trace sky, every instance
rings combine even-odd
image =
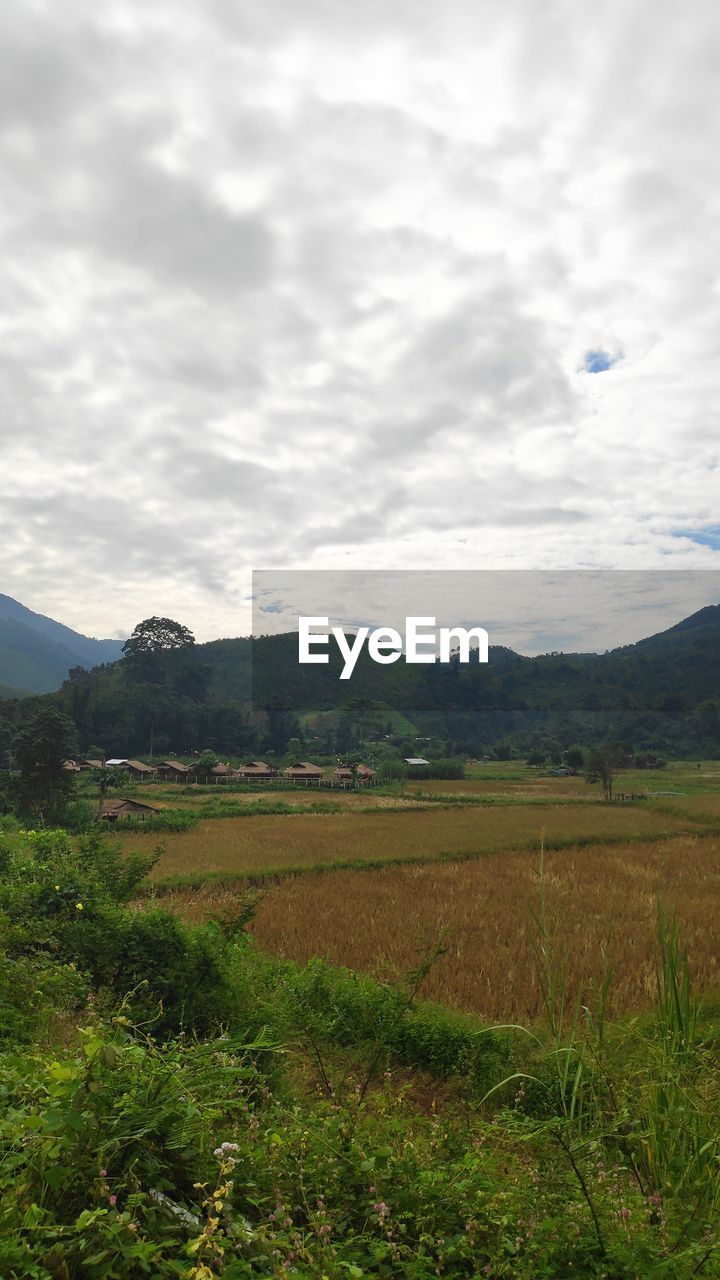
[[[504,646],[528,656],[552,652],[601,652],[634,643],[673,626],[708,606],[720,603],[720,578],[714,570],[667,569],[627,570],[505,570],[260,570],[253,573],[252,635],[300,631],[299,617],[328,619],[311,627],[314,634],[328,634],[335,625],[352,634],[362,628],[393,628],[405,638],[410,617],[427,619],[419,626],[423,634],[435,633],[437,650],[439,627],[485,628],[490,646]]]
[[[719,115],[720,7],[708,0],[683,7],[669,0],[507,0],[363,0],[263,0],[262,5],[219,0],[2,1],[0,15],[0,590],[90,635],[124,635],[150,613],[178,618],[202,640],[250,630],[252,569],[718,569],[720,260]]]

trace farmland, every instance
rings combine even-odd
[[[272,870],[305,869],[351,863],[355,864],[470,856],[537,847],[543,831],[547,844],[635,837],[644,840],[693,827],[689,818],[638,806],[522,804],[512,805],[459,805],[395,812],[379,808],[376,812],[302,813],[202,820],[190,831],[163,836],[164,851],[155,870],[156,878],[213,874],[240,877]],[[132,847],[146,851],[156,846],[158,837],[151,833],[132,834]]]
[[[654,990],[658,901],[677,912],[696,975],[705,991],[720,990],[717,955],[720,945],[720,772],[715,765],[678,765],[648,777],[628,773],[619,786],[631,793],[645,784],[648,799],[609,805],[581,778],[544,775],[520,765],[494,765],[463,780],[422,783],[359,793],[299,789],[238,795],[196,790],[182,799],[201,819],[192,830],[163,835],[161,855],[152,877],[165,905],[192,921],[216,912],[231,915],[238,896],[251,881],[264,885],[253,928],[258,944],[269,952],[304,964],[314,955],[385,980],[403,976],[442,932],[446,950],[427,980],[426,996],[492,1020],[533,1021],[541,1011],[534,918],[541,889],[558,946],[567,953],[572,992],[587,982],[600,984],[606,963],[613,967],[612,1010],[625,1013],[647,1007]],[[138,832],[131,837],[132,848],[148,852],[158,843],[155,834]],[[262,806],[280,801],[288,812],[262,812]],[[544,876],[538,876],[541,843],[544,850]],[[173,787],[165,787],[162,801],[173,800]],[[245,815],[226,816],[241,804]]]
[[[110,1223],[128,1277],[136,1273],[137,1226],[154,1274],[219,1274],[235,1253],[240,1275],[260,1274],[252,1259],[239,1258],[245,1239],[277,1277],[302,1262],[308,1278],[401,1274],[433,1244],[416,1280],[445,1277],[670,1276],[683,1280],[702,1273],[717,1244],[718,1095],[715,1045],[720,1021],[720,792],[714,768],[674,769],[657,777],[626,774],[617,789],[635,798],[609,803],[582,779],[509,766],[474,772],[460,783],[414,782],[346,792],[328,787],[124,786],[160,810],[104,842],[96,827],[79,832],[6,829],[4,906],[13,950],[4,974],[8,1040],[7,1219],[14,1234],[11,1276],[30,1274],[25,1211],[13,1187],[20,1175],[74,1264],[61,1274],[84,1276],[87,1256],[101,1261],[89,1275],[105,1275]],[[168,1232],[169,1203],[190,1215],[200,1248],[224,1222],[219,1268],[187,1271],[188,1232]],[[699,1011],[686,978],[682,944],[705,1006]],[[18,1033],[38,1040],[32,1052],[17,1047]],[[159,1246],[173,1254],[166,1268],[154,1263]],[[53,967],[38,966],[38,939]]]
[[[260,905],[253,928],[261,947],[305,963],[313,954],[384,979],[397,979],[410,970],[443,930],[446,934],[446,951],[430,974],[424,991],[428,997],[476,1013],[488,1020],[530,1022],[540,1017],[542,1003],[536,970],[537,929],[531,912],[538,909],[542,890],[557,944],[569,957],[573,995],[582,982],[602,983],[605,955],[613,971],[611,1010],[619,1014],[648,1007],[656,988],[657,899],[677,912],[695,978],[704,990],[720,989],[720,840],[683,837],[643,844],[600,845],[545,854],[542,878],[537,854],[497,855],[466,862],[326,873],[294,879],[272,889]]]

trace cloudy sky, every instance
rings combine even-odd
[[[718,180],[720,8],[713,0],[606,0],[447,0],[262,0],[107,0],[3,0],[0,10],[0,400],[0,590],[89,634],[123,634],[151,612],[176,616],[203,638],[249,630],[252,568],[715,568],[720,566],[718,383],[720,184]]]

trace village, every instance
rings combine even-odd
[[[368,785],[376,776],[376,772],[368,766],[339,765],[330,775],[321,767],[309,761],[297,761],[281,771],[263,761],[251,761],[236,768],[220,762],[207,768],[203,763],[186,764],[176,759],[163,760],[156,765],[151,765],[136,759],[108,758],[65,762],[65,768],[72,772],[82,773],[94,770],[110,770],[127,774],[134,781],[145,782],[156,779],[167,782],[190,783],[265,782],[281,777],[293,783],[324,783],[334,785]],[[417,758],[407,763],[427,763]]]
[[[280,770],[264,761],[253,760],[236,767],[221,762],[210,764],[202,758],[188,765],[177,759],[168,759],[152,765],[137,759],[113,757],[104,760],[95,758],[65,761],[65,770],[80,775],[95,772],[105,775],[125,776],[128,782],[141,783],[163,782],[197,786],[232,784],[284,783],[296,786],[350,789],[378,785],[377,771],[364,764],[356,766],[341,764],[329,771],[310,761],[296,761]],[[97,817],[113,822],[121,818],[147,819],[159,812],[158,806],[126,796],[114,799],[102,799]]]

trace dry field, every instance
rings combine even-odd
[[[461,779],[433,780],[413,780],[405,783],[405,791],[411,793],[415,790],[437,794],[450,793],[457,795],[502,795],[522,798],[526,796],[583,798],[598,801],[602,800],[602,793],[598,786],[587,783],[583,777],[577,776],[558,777],[546,776],[528,770],[527,776],[521,779],[484,778],[468,777]]]
[[[269,869],[322,866],[339,862],[367,862],[396,859],[431,859],[446,855],[483,854],[534,846],[544,830],[546,841],[649,837],[688,829],[689,819],[654,811],[650,806],[535,806],[527,804],[513,807],[476,807],[400,812],[276,815],[203,820],[191,831],[179,833],[135,833],[123,837],[130,849],[149,850],[162,843],[164,851],[154,873],[155,878],[194,873],[226,873],[240,876]]]
[[[397,977],[410,970],[441,929],[447,929],[447,951],[428,978],[424,995],[495,1021],[533,1021],[542,1011],[533,949],[537,936],[529,908],[539,902],[538,854],[493,855],[476,861],[360,871],[334,871],[292,879],[272,887],[262,901],[252,928],[259,944],[269,951],[304,962],[314,955],[383,977]],[[676,908],[693,971],[701,990],[720,990],[720,840],[678,837],[650,844],[590,847],[546,853],[544,882],[547,907],[559,944],[567,950],[573,983],[601,980],[604,943],[614,971],[612,1007],[616,1013],[641,1009],[651,1001],[655,983],[657,899]],[[223,894],[208,887],[197,897],[175,897],[175,908],[196,916],[223,905]]]
[[[134,788],[132,796],[163,807],[184,809],[201,814],[204,805],[227,805],[280,804],[299,809],[310,809],[318,804],[331,806],[340,810],[414,808],[423,802],[411,794],[403,796],[383,793],[373,788],[361,791],[322,788],[288,787],[282,790],[260,789],[242,792],[229,790],[222,786],[199,786],[191,791],[171,785],[154,785]]]

